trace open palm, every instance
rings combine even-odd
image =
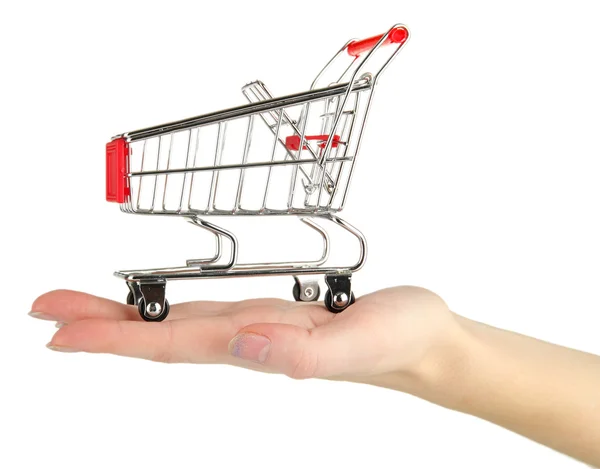
[[[314,377],[360,380],[366,376],[376,375],[398,370],[410,370],[421,363],[431,349],[444,341],[453,322],[453,316],[443,301],[430,291],[415,287],[394,287],[360,297],[354,305],[337,315],[328,311],[319,303],[304,303],[273,299],[258,299],[235,302],[191,302],[173,305],[168,319],[160,323],[148,323],[141,320],[136,307],[78,292],[62,290],[45,293],[34,302],[31,314],[35,317],[55,320],[63,323],[48,346],[54,350],[106,353],[165,362],[212,363],[230,364],[268,372],[278,372],[298,379]]]

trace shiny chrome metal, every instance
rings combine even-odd
[[[123,137],[131,142],[189,129],[239,118],[271,111],[284,107],[297,105],[324,99],[331,96],[344,95],[348,88],[349,83],[340,83],[321,89],[289,95],[283,97],[270,99],[254,104],[249,104],[178,121],[116,135],[112,139]],[[360,83],[353,87],[354,91],[362,91],[370,88],[371,83]]]
[[[130,282],[143,282],[157,278],[168,280],[175,280],[226,277],[237,277],[287,275],[297,276],[306,275],[337,275],[341,273],[352,273],[361,269],[366,261],[367,251],[366,239],[360,231],[348,223],[336,216],[330,215],[324,215],[316,218],[331,221],[356,237],[359,243],[359,257],[355,263],[342,267],[326,267],[321,262],[315,263],[297,263],[293,262],[277,263],[237,264],[233,261],[226,265],[195,266],[119,271],[115,272],[115,276],[122,278]],[[232,253],[232,260],[237,259],[237,240],[233,235],[225,230],[200,219],[194,219],[201,225],[206,225],[223,233],[229,233],[235,253]],[[325,237],[325,241],[329,246],[329,237]],[[325,252],[329,252],[328,246]]]
[[[272,99],[274,98],[271,93],[263,82],[259,80],[248,84],[243,87],[242,91],[244,95],[250,103]],[[269,123],[262,113],[260,116],[271,131],[276,137],[276,141],[280,143],[287,153],[286,158],[299,159],[299,155],[297,156],[287,149],[284,142],[279,135],[280,124],[276,121],[275,123]],[[301,136],[300,141],[306,143],[304,131],[306,126],[302,125],[304,130],[300,131],[294,120],[290,118],[284,108],[281,112],[284,124],[290,126],[293,130],[295,134]],[[313,147],[307,144],[307,149],[312,157],[317,160],[317,155]],[[311,178],[301,166],[300,170],[307,179],[310,186],[314,184]],[[311,103],[307,103],[306,108],[307,115]],[[304,113],[304,107],[299,121],[303,122],[302,116]],[[328,180],[331,181],[331,178],[327,175]],[[276,126],[278,131],[273,131]],[[296,167],[293,172],[298,172]],[[268,114],[273,117],[273,113]]]
[[[163,210],[166,210],[166,204],[167,186],[168,182],[169,174],[166,174],[165,177],[163,190],[162,207]],[[173,145],[174,136],[171,136],[171,140],[170,140],[168,153],[166,169],[169,170],[170,168],[171,161],[171,157]],[[157,315],[160,314],[159,312]]]
[[[142,173],[144,169],[145,154],[147,141],[145,140],[143,144],[141,161],[140,170]],[[141,178],[139,181],[139,186],[137,194],[137,201],[136,208],[140,210],[140,198],[142,191],[142,185],[143,181]]]
[[[352,299],[351,276],[351,272],[341,272],[337,274],[325,275],[325,282],[329,291],[325,298],[326,307],[331,311],[335,313],[340,312],[350,305]]]
[[[231,242],[231,250],[230,259],[227,264],[220,265],[215,263],[221,256],[221,244],[219,239],[217,247],[217,253],[214,258],[213,262],[205,262],[201,259],[194,259],[186,261],[188,266],[204,266],[203,270],[222,270],[226,271],[232,268],[237,263],[238,247],[237,239],[234,234],[228,231],[223,228],[201,219],[199,217],[195,217],[188,220],[193,224],[215,234],[218,237],[223,237],[227,239]]]
[[[337,313],[352,303],[351,276],[365,264],[367,253],[366,239],[360,231],[336,215],[344,208],[371,107],[373,96],[381,74],[398,54],[406,42],[383,48],[387,35],[401,24],[396,24],[371,49],[359,57],[348,56],[347,49],[352,41],[347,42],[315,77],[308,91],[275,98],[263,82],[255,81],[241,88],[248,104],[233,108],[120,134],[113,138],[123,138],[130,144],[127,171],[130,193],[120,207],[123,212],[147,215],[179,216],[215,235],[215,253],[211,257],[187,259],[185,266],[152,269],[119,271],[114,274],[126,280],[136,300],[145,299],[147,317],[160,316],[165,307],[164,286],[167,280],[252,276],[291,275],[296,278],[300,300],[307,301],[318,295],[318,283],[305,277],[324,274],[330,296],[329,309]],[[238,263],[239,242],[233,233],[199,217],[212,216],[296,215],[306,225],[321,236],[323,247],[320,256],[308,261]],[[329,266],[330,240],[327,232],[316,220],[337,225],[358,240],[358,259],[344,266]],[[303,242],[306,237],[300,230],[290,240],[290,245]],[[221,260],[228,250],[229,258]]]
[[[339,292],[334,295],[333,300],[335,306],[340,308],[346,306],[349,300],[349,298],[347,294],[343,292]]]
[[[350,95],[353,91],[353,87],[357,76],[362,71],[364,67],[385,42],[386,38],[391,34],[394,29],[404,25],[396,24],[385,34],[381,36],[381,38],[371,50],[367,52],[362,60],[353,60],[359,63],[354,67],[349,67],[339,79],[343,79],[346,74],[354,68],[348,81],[348,86],[346,92],[344,93],[341,108],[343,109]],[[406,42],[404,42],[397,46],[394,51],[389,57],[382,67],[377,71],[373,82],[373,86],[375,85],[382,70],[385,69],[397,54]],[[327,157],[332,145],[334,134],[330,133],[326,144],[324,153],[320,161],[320,165],[323,166],[324,161]],[[333,128],[336,129],[341,117],[341,113],[337,113],[333,124]],[[368,106],[365,114],[365,122],[368,114]],[[370,101],[372,94],[372,92],[369,100]]]
[[[145,313],[148,317],[155,318],[153,317],[158,317],[162,311],[162,308],[160,304],[156,302],[150,302],[146,307]]]
[[[227,122],[218,124],[218,132],[217,143],[215,151],[214,167],[218,168],[220,166],[225,144],[225,136],[227,129]],[[215,200],[217,190],[220,171],[213,171],[212,179],[211,184],[210,194],[207,206],[207,212],[212,208],[216,211]]]
[[[298,300],[305,302],[317,301],[320,290],[318,280],[312,277],[306,278],[296,276],[294,277],[297,287],[298,285]]]
[[[166,300],[165,296],[166,286],[166,279],[162,278],[147,278],[142,282],[135,282],[138,284],[129,288],[133,292],[136,305],[140,303],[145,304],[145,308],[141,312],[146,318],[151,319],[159,317],[166,306]]]
[[[190,173],[184,173],[184,178],[181,190],[179,206],[178,210],[181,211],[183,205],[183,201],[185,193],[185,190],[187,186],[187,180]],[[191,147],[192,134],[192,130],[190,128],[188,135],[188,141],[186,155],[185,168],[189,168],[190,151]],[[163,210],[166,210],[166,208],[163,204]],[[196,146],[197,144],[197,138],[196,140]],[[198,138],[199,133],[197,133]],[[166,187],[165,192],[166,194]]]
[[[216,245],[216,251],[215,255],[209,258],[204,258],[190,259],[186,261],[186,266],[195,266],[215,263],[219,261],[222,255],[222,246],[221,237],[218,231],[212,229],[201,223],[198,218],[193,218],[187,221],[193,224],[207,230],[215,235]]]
[[[275,137],[271,154],[271,163],[275,162],[275,156],[277,148],[278,143],[280,143],[279,134],[281,127],[283,116],[283,110],[280,110],[277,122]],[[264,192],[263,200],[261,210],[265,210],[266,208],[267,199],[270,185],[273,166],[269,166],[268,171],[267,180]]]
[[[235,169],[248,169],[262,167],[269,167],[285,165],[290,165],[315,164],[315,160],[303,159],[301,160],[288,160],[269,162],[271,161],[254,163],[238,164],[230,164],[216,165],[201,167],[187,168],[164,170],[155,170],[140,172],[131,172],[126,175],[129,177],[137,177],[161,175],[192,173],[206,171],[211,171],[216,173],[221,171]],[[325,162],[353,161],[353,157],[347,157],[342,159],[329,159]]]
[[[236,211],[241,209],[241,198],[245,173],[246,170],[245,167],[247,163],[248,156],[251,145],[251,140],[254,121],[255,116],[251,115],[248,120],[248,127],[247,131],[242,159],[242,167],[240,173],[234,209]]]
[[[156,170],[154,174],[154,184],[152,200],[152,204],[150,210],[150,211],[154,211],[154,207],[155,203],[157,187],[158,179],[158,175],[163,173],[159,172],[160,160],[161,144],[163,136],[159,136],[158,144],[157,157]]]

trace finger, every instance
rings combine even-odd
[[[288,310],[281,308],[281,301],[263,302],[252,300],[248,308],[243,308],[240,314],[197,317],[159,323],[152,323],[99,319],[84,319],[67,325],[58,330],[49,344],[50,348],[61,351],[82,351],[96,353],[106,353],[147,359],[156,361],[206,363],[223,363],[243,366],[255,369],[261,368],[232,356],[228,353],[228,344],[238,331],[249,324],[259,322],[269,323],[284,322],[291,325],[306,329],[322,322],[325,316],[331,317],[331,313],[327,312],[322,307],[303,305]]]
[[[80,351],[94,353],[108,353],[163,362],[228,363],[232,362],[227,352],[227,344],[235,332],[231,320],[227,317],[214,316],[206,318],[184,319],[154,323],[100,319],[84,319],[65,326],[58,330],[48,345],[51,349],[61,351]]]
[[[251,306],[235,317],[228,315],[189,318],[159,323],[150,323],[122,320],[113,320],[102,318],[82,319],[64,326],[56,332],[49,345],[52,349],[105,353],[141,358],[157,361],[207,363],[231,363],[232,359],[228,352],[228,343],[239,329],[250,323],[258,321],[279,321],[283,317],[286,321],[305,322],[305,315],[295,314],[282,315],[280,309],[271,305],[261,306],[260,302],[252,301]]]
[[[114,301],[80,292],[65,290],[56,290],[44,294],[39,297],[33,302],[31,315],[37,318],[64,322],[68,323],[77,320],[89,318],[103,318],[112,319],[133,320],[138,313],[135,307],[119,303]]]
[[[33,302],[31,315],[37,318],[58,321],[68,323],[85,319],[100,318],[116,320],[131,320],[138,321],[142,320],[135,306],[127,305],[107,299],[80,292],[65,290],[56,290],[42,295]],[[230,307],[234,303],[228,302],[192,302],[172,306],[167,319],[176,319],[188,317],[194,315],[209,315],[218,314]]]

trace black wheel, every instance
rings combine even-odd
[[[292,293],[295,300],[296,301],[308,302],[312,301],[316,301],[319,299],[320,293],[320,287],[317,285],[309,299],[302,299],[300,295],[300,284],[297,282],[295,282]],[[313,289],[312,285],[310,288]]]
[[[150,315],[146,313],[146,304],[145,299],[142,298],[138,305],[138,309],[139,313],[143,320],[150,322],[159,322],[164,320],[169,314],[170,306],[167,300],[165,299],[164,309],[159,313],[155,315]]]
[[[135,302],[133,293],[130,291],[127,296],[126,303],[128,305],[135,305]]]
[[[325,295],[324,301],[325,305],[329,311],[335,313],[339,313],[343,311],[348,307],[355,303],[355,295],[351,291],[350,300],[347,305],[343,306],[344,307],[339,307],[334,304],[332,295],[331,290],[328,289]]]

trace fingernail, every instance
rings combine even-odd
[[[268,357],[270,349],[271,343],[268,337],[262,335],[251,333],[241,333],[234,337],[229,344],[229,351],[231,355],[247,360],[263,364]]]
[[[51,350],[66,353],[73,353],[78,352],[80,351],[70,347],[54,345],[50,343],[49,342],[46,346]]]
[[[57,318],[50,315],[46,313],[33,311],[28,313],[31,317],[38,319],[45,320],[53,321],[57,321]]]
[[[62,328],[62,327],[67,325],[68,323],[60,321],[58,322],[56,322],[55,327],[59,329]]]

